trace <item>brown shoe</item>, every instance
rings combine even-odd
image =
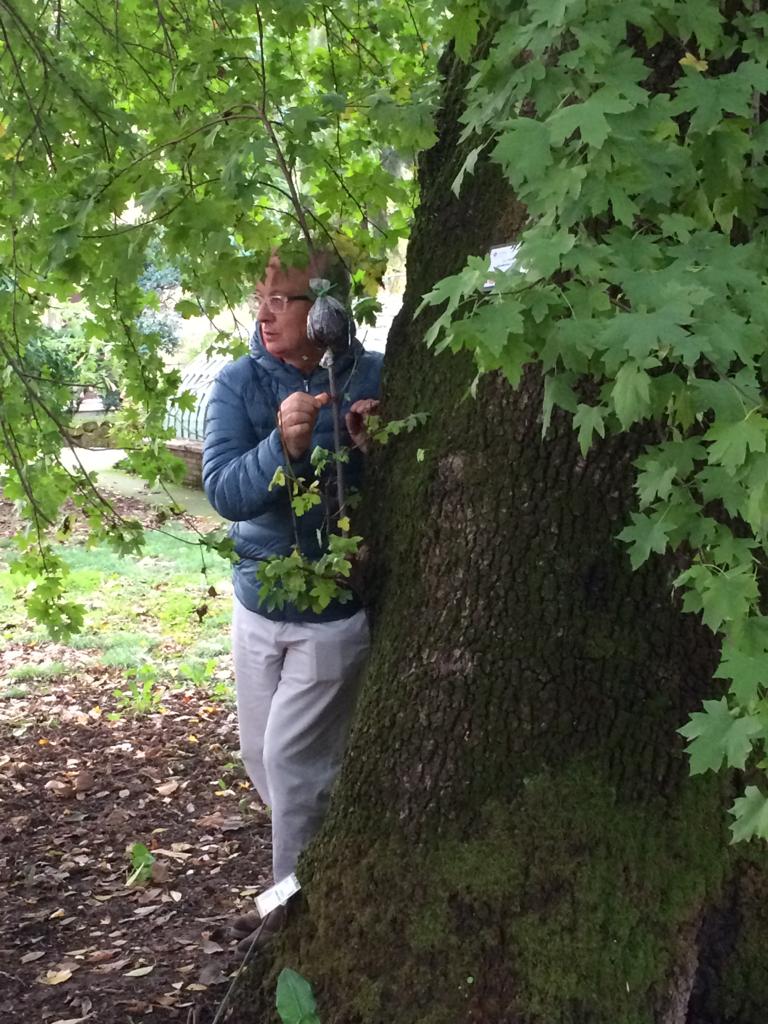
[[[250,934],[260,926],[262,919],[257,910],[253,910],[232,919],[229,923],[226,930],[230,938],[241,938]]]
[[[287,908],[284,904],[277,907],[264,917],[260,918],[257,911],[252,911],[234,919],[230,927],[230,932],[233,938],[239,939],[236,949],[238,954],[245,955],[254,946],[262,946],[274,938],[285,926],[287,918]]]

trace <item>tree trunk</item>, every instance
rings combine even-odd
[[[420,297],[440,278],[461,268],[467,255],[514,238],[522,217],[498,171],[481,165],[456,200],[449,188],[463,160],[457,120],[465,72],[450,67],[438,143],[421,164],[422,201],[409,251],[406,302],[389,339],[385,385],[386,417],[429,411],[426,428],[394,442],[377,457],[368,511],[373,577],[374,649],[358,717],[328,822],[299,867],[306,901],[276,952],[275,969],[289,964],[313,983],[323,1024],[759,1024],[768,1012],[764,878],[758,855],[742,870],[729,850],[722,779],[689,777],[677,729],[709,693],[717,654],[710,633],[674,606],[670,583],[679,568],[657,557],[635,574],[617,536],[632,503],[632,462],[643,440],[636,436],[610,437],[581,458],[569,417],[555,414],[547,439],[541,440],[541,380],[531,370],[515,392],[494,375],[480,381],[475,399],[467,395],[475,372],[466,357],[431,355],[422,344],[426,318],[413,319]],[[242,1020],[265,1020],[253,999],[260,991],[274,993],[274,977],[260,973],[239,997]]]

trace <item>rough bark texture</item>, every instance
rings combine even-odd
[[[517,232],[521,213],[495,170],[481,166],[456,201],[449,188],[463,158],[457,143],[461,74],[448,80],[439,141],[421,167],[423,201],[409,251],[406,303],[389,340],[385,389],[387,417],[428,410],[431,419],[418,435],[393,442],[378,459],[368,517],[373,550],[375,647],[355,730],[327,825],[300,866],[306,901],[276,952],[275,968],[289,964],[313,982],[323,1024],[763,1024],[768,1008],[764,874],[757,861],[737,870],[727,846],[722,779],[689,779],[677,729],[708,692],[716,654],[709,634],[673,605],[669,590],[674,567],[659,559],[635,574],[616,536],[631,504],[631,464],[641,440],[625,436],[607,440],[582,459],[567,416],[555,417],[547,441],[541,441],[541,383],[531,371],[516,392],[494,377],[480,381],[475,400],[466,395],[474,372],[466,357],[435,357],[420,345],[426,323],[413,319],[418,300],[433,282]],[[264,1020],[262,996],[275,980],[263,966],[239,1000],[243,1020]]]

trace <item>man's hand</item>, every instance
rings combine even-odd
[[[376,413],[380,403],[377,399],[361,399],[352,404],[346,416],[346,426],[354,445],[364,452],[368,451],[370,440],[365,427],[365,418]]]
[[[326,392],[316,396],[303,392],[294,392],[280,404],[278,415],[278,423],[285,447],[290,457],[296,459],[302,457],[310,446],[312,434],[319,410],[330,402],[330,397]]]

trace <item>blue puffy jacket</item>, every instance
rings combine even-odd
[[[258,561],[274,555],[288,555],[296,544],[286,487],[268,489],[277,468],[286,464],[276,424],[279,405],[288,395],[301,389],[313,395],[329,391],[328,372],[319,366],[307,376],[266,352],[257,327],[252,340],[250,354],[227,365],[214,382],[206,411],[202,477],[207,498],[219,514],[234,523],[229,531],[240,559],[232,568],[235,596],[247,608],[276,621],[331,621],[353,615],[360,607],[356,600],[343,604],[333,601],[323,613],[301,612],[290,604],[270,611],[261,606],[255,572]],[[365,351],[361,343],[355,340],[348,354],[336,360],[337,389],[341,399],[342,444],[352,443],[342,422],[353,401],[379,397],[382,354]],[[291,461],[294,474],[312,480],[313,473],[308,456],[315,445],[333,450],[332,412],[328,405],[319,411],[309,451],[304,458]],[[301,553],[315,559],[322,553],[317,533],[326,520],[325,502],[297,519]],[[355,449],[344,467],[346,488],[360,488],[364,457]]]

